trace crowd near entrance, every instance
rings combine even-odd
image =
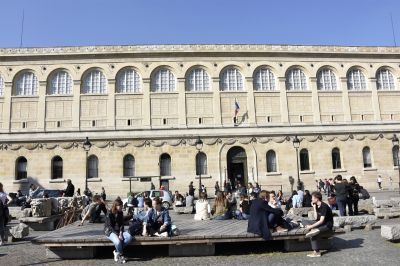
[[[243,185],[247,184],[248,180],[247,161],[247,156],[245,150],[241,147],[236,146],[229,149],[229,150],[227,154],[227,167],[228,175],[229,183],[230,181],[232,187],[235,187],[238,182],[239,182]]]

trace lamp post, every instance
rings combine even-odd
[[[87,136],[86,139],[83,143],[83,149],[85,150],[86,154],[86,169],[85,184],[85,188],[86,194],[88,191],[88,174],[89,176],[88,170],[89,172],[88,163],[88,154],[90,149],[92,145]]]
[[[400,166],[399,149],[399,141],[398,137],[394,133],[392,140],[393,147],[396,147],[396,145],[398,149],[397,150],[397,165],[399,173],[399,195],[400,193]]]
[[[292,141],[293,143],[293,147],[295,148],[296,152],[297,171],[298,183],[299,186],[301,183],[300,179],[299,164],[299,159],[298,150],[300,146],[300,141],[298,137],[297,138],[297,134]]]
[[[198,172],[199,176],[199,194],[200,196],[201,184],[202,186],[201,174],[201,170],[202,170],[200,166],[200,159],[199,155],[202,149],[203,145],[203,141],[202,141],[199,136],[195,143],[196,148],[198,152],[196,158],[196,172]]]

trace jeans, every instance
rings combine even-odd
[[[0,219],[0,239],[1,241],[5,240],[5,220],[3,216],[1,216]]]
[[[353,207],[354,215],[358,215],[359,214],[358,211],[358,201],[360,200],[356,199],[353,199]]]
[[[353,216],[354,215],[353,208],[353,200],[352,198],[348,198],[347,203],[348,208],[349,212],[349,216]]]
[[[346,211],[347,199],[337,199],[337,204],[339,209],[340,215],[341,216],[346,216]]]
[[[121,255],[123,254],[123,250],[129,243],[132,239],[132,237],[129,233],[125,232],[124,231],[123,236],[124,240],[122,241],[120,240],[118,235],[114,233],[111,233],[107,238],[112,241],[115,246],[116,252]]]
[[[276,214],[272,213],[268,213],[267,216],[268,221],[268,225],[271,229],[276,227],[279,226],[283,226],[284,224],[283,218],[280,216]]]
[[[236,219],[239,220],[248,220],[250,216],[249,214],[243,213],[238,210],[237,210],[235,214]]]
[[[333,235],[333,231],[325,225],[323,225],[317,228],[320,232],[316,235],[310,238],[312,250],[319,252],[320,248],[319,247],[319,240],[324,237],[327,238]]]

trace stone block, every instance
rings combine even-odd
[[[22,239],[27,236],[29,235],[29,227],[25,224],[21,223],[16,226],[10,228],[10,234],[12,235],[13,239]]]
[[[396,213],[400,212],[400,207],[393,207],[387,208],[384,207],[380,208],[374,208],[374,212],[375,214],[384,213]]]
[[[51,199],[45,198],[41,199],[36,199],[32,200],[31,204],[32,212],[32,216],[37,217],[47,217],[51,215],[52,206],[51,205]]]
[[[19,220],[20,218],[27,217],[30,213],[26,211],[24,211],[28,209],[21,210],[21,207],[9,207],[10,216],[14,219]],[[30,210],[29,208],[28,210]]]
[[[297,216],[306,217],[308,216],[308,212],[313,211],[313,208],[311,207],[304,207],[300,208],[291,208],[288,213],[288,214],[292,214]]]
[[[308,251],[312,250],[311,246],[311,242],[310,239],[305,239],[299,240],[294,239],[290,240],[284,240],[284,250],[288,252],[293,252]],[[320,245],[321,250],[328,250],[332,247],[332,243],[331,238],[323,238],[318,240],[318,244]]]
[[[334,226],[337,227],[343,227],[346,225],[350,225],[354,227],[361,227],[366,225],[367,224],[374,224],[377,219],[377,217],[373,215],[364,215],[360,216],[350,216],[334,217]]]
[[[373,229],[373,224],[366,224],[364,230],[367,231],[372,231]]]
[[[344,225],[344,231],[347,232],[351,232],[352,230],[352,226],[350,225]]]
[[[179,257],[198,256],[211,256],[215,255],[215,245],[213,244],[192,244],[172,245],[173,244],[169,245],[169,256],[174,257]]]
[[[374,197],[373,203],[374,207],[378,208],[383,207],[399,207],[399,202],[392,200],[376,200]]]
[[[46,248],[46,257],[49,259],[92,259],[95,257],[96,253],[96,247],[90,246],[88,247],[52,247]]]
[[[381,228],[381,237],[391,241],[400,240],[400,224],[394,224],[392,225],[382,225]]]
[[[400,197],[393,197],[391,198],[390,199],[390,200],[398,204],[399,207],[400,205]]]

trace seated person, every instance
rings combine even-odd
[[[314,251],[313,253],[306,255],[309,257],[319,257],[321,256],[319,244],[319,239],[323,237],[327,237],[333,234],[332,230],[333,226],[333,216],[332,211],[326,203],[322,202],[322,194],[319,192],[312,192],[312,202],[314,210],[314,217],[317,217],[316,221],[310,221],[306,228],[312,231],[306,234],[305,238],[310,238],[312,248]]]
[[[248,219],[250,215],[250,209],[251,203],[247,195],[241,195],[240,198],[239,210],[236,210],[236,219],[241,220],[248,220]]]
[[[194,220],[207,220],[209,219],[210,209],[210,205],[207,199],[207,197],[205,193],[203,192],[201,192],[199,198],[199,199],[196,203],[196,214],[195,212]]]
[[[139,208],[144,208],[144,199],[145,199],[144,195],[140,194],[136,197],[138,203],[137,206]]]
[[[143,236],[149,235],[152,236],[160,236],[165,237],[169,236],[169,233],[171,229],[171,219],[168,210],[162,207],[162,202],[160,198],[155,198],[152,202],[152,207],[149,206],[150,202],[147,200],[145,200],[145,207],[147,210],[146,216],[143,222]]]
[[[212,216],[213,214],[213,219],[218,220],[225,220],[230,218],[230,216],[228,213],[229,207],[228,209],[229,204],[228,200],[224,197],[223,193],[219,191],[215,199],[214,205],[211,211]]]
[[[328,203],[332,211],[333,210],[338,210],[337,202],[336,199],[336,195],[333,193],[332,192],[328,198]]]
[[[293,191],[292,202],[292,208],[301,208],[303,203],[301,196],[299,195],[297,191]]]
[[[193,196],[188,194],[189,193],[186,193],[185,204],[185,206],[190,207],[194,205],[194,198]]]
[[[276,213],[270,212],[267,217],[268,219],[269,228],[272,228],[274,232],[285,232],[289,230],[285,228],[285,222],[282,215]],[[278,200],[277,202],[275,192],[269,194],[269,196],[268,205],[272,208],[281,210],[281,207],[279,207]]]
[[[102,210],[105,215],[107,214],[107,210],[104,202],[100,196],[101,195],[94,195],[93,197],[93,201],[83,209],[81,216],[82,220],[80,224],[77,225],[83,225],[85,220],[89,220],[93,223],[97,222],[101,222],[100,217]]]
[[[312,207],[311,203],[312,201],[312,197],[309,191],[310,190],[305,190],[305,193],[304,193],[302,206],[305,207]]]
[[[179,193],[176,197],[175,201],[175,205],[176,207],[180,207],[184,206],[184,199],[182,195],[180,194]]]

